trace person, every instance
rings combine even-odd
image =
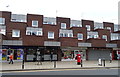
[[[82,60],[81,58],[81,54],[77,54],[76,58],[75,58],[77,61],[77,65],[80,65]]]
[[[51,61],[52,62],[53,57],[53,53],[52,51],[50,55]]]
[[[34,63],[37,59],[37,55],[36,52],[34,54],[33,61]]]
[[[11,64],[12,63],[13,65],[13,54],[12,54],[9,56],[10,60],[9,64]]]

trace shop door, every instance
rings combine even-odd
[[[88,60],[98,60],[99,58],[103,59],[103,58],[107,60],[110,60],[110,50],[90,50],[88,53]]]
[[[17,60],[17,50],[18,49],[14,50],[14,60]]]

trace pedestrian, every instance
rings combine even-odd
[[[51,59],[51,63],[53,59],[53,52],[51,52],[50,57]]]
[[[77,62],[77,65],[80,65],[82,61],[81,62],[82,58],[81,60],[81,54],[77,54],[76,58]]]
[[[9,64],[11,64],[12,63],[13,65],[13,54],[12,54],[9,56],[10,60]]]

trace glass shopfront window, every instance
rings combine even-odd
[[[63,50],[62,53],[62,59],[73,59],[74,58],[74,54],[73,56],[74,52],[73,51],[67,50]]]
[[[23,58],[23,49],[2,49],[2,60],[7,60],[8,62],[9,58],[9,56],[12,52],[13,56],[13,59],[16,60],[22,60]]]

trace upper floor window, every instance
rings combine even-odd
[[[33,28],[34,27],[38,27],[38,21],[37,20],[33,20],[32,23]]]
[[[107,27],[105,28],[111,31],[111,27]]]
[[[103,40],[104,38],[107,42],[107,35],[103,35],[102,38]]]
[[[94,38],[98,38],[98,35],[94,35]]]
[[[27,27],[26,34],[27,35],[31,35],[42,36],[43,32],[42,34],[42,28],[37,28]]]
[[[87,32],[87,39],[92,38],[98,38],[98,32]]]
[[[111,33],[111,40],[119,40],[119,34],[117,33]]]
[[[78,40],[83,40],[83,34],[82,33],[79,33],[77,34]]]
[[[87,31],[88,31],[92,30],[90,29],[90,25],[86,25]]]
[[[44,17],[43,20],[43,24],[49,24],[56,25],[56,18],[48,17]]]
[[[70,33],[69,32],[68,37],[73,37],[73,35],[74,34]]]
[[[71,33],[61,33],[60,32],[59,37],[73,37],[73,34]]]
[[[20,37],[20,30],[12,30],[12,37]]]
[[[66,29],[66,23],[61,23],[61,29]]]
[[[54,39],[54,32],[48,32],[48,39]]]
[[[0,34],[6,35],[6,26],[0,26]]]
[[[1,18],[0,16],[0,24],[5,24],[5,18]]]

